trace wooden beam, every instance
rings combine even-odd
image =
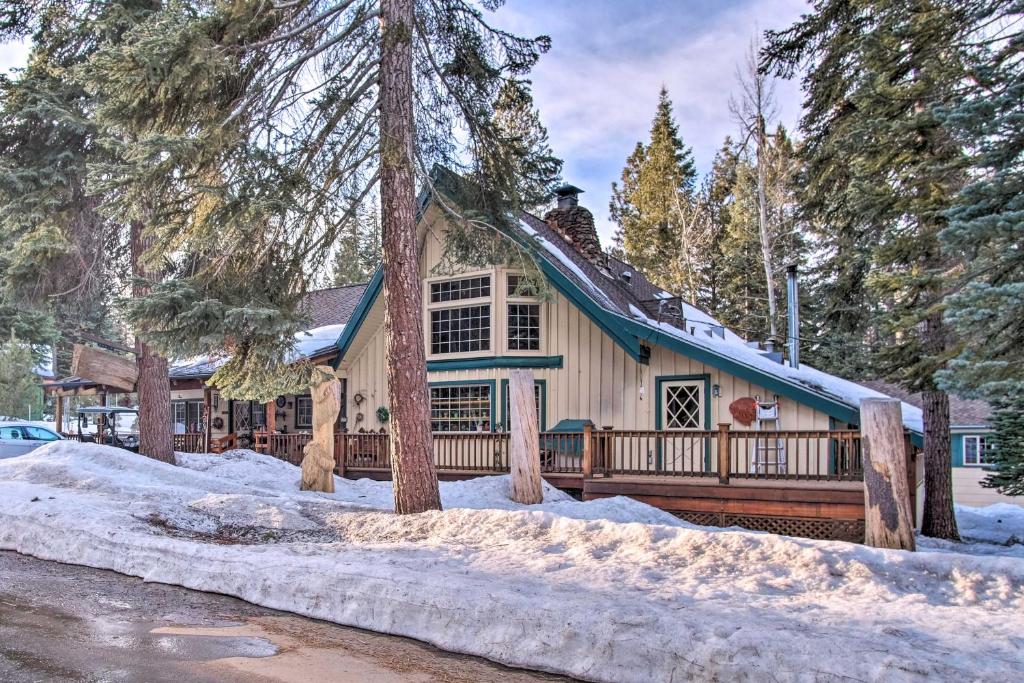
[[[536,407],[533,372],[528,369],[516,369],[509,372],[510,437],[510,468],[512,477],[510,491],[510,496],[512,500],[522,504],[537,504],[543,502],[543,491],[541,482],[538,419]]]
[[[135,360],[95,348],[76,344],[74,348],[71,369],[72,374],[81,378],[127,392],[134,391],[138,376],[138,369]]]

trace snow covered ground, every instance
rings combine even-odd
[[[507,478],[495,477],[442,485],[445,512],[399,517],[390,513],[390,483],[338,480],[335,495],[297,492],[298,468],[245,450],[219,455],[180,455],[178,468],[103,446],[62,442],[0,463],[0,547],[54,560],[107,568],[146,579],[238,596],[255,603],[346,624],[421,639],[445,649],[478,655],[512,665],[537,668],[603,681],[762,680],[1019,680],[1024,679],[1024,559],[943,551],[908,553],[845,544],[695,527],[635,501],[615,498],[581,504],[548,487],[542,505],[523,507],[507,500]],[[984,510],[963,523],[980,540],[997,528],[1019,528],[1022,519],[1007,512]]]

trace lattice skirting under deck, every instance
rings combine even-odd
[[[863,520],[850,520],[742,515],[729,513],[672,511],[675,516],[694,524],[719,527],[736,526],[748,529],[792,536],[828,540],[838,540],[862,543],[864,539],[865,529]]]

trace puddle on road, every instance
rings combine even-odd
[[[118,681],[151,680],[173,680],[181,677],[179,665],[235,658],[263,658],[275,656],[279,650],[269,639],[250,634],[196,634],[159,632],[166,622],[135,622],[88,614],[78,614],[54,606],[37,604],[18,595],[0,593],[0,680],[11,674],[42,674],[53,680],[91,680],[90,675],[96,672],[96,661],[102,662],[106,680]],[[58,661],[61,667],[53,670],[52,665]]]

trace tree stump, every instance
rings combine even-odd
[[[893,399],[864,399],[860,405],[865,499],[865,544],[873,547],[914,550],[915,544],[900,401]]]
[[[534,394],[534,381],[532,372],[528,370],[511,370],[509,378],[509,394],[511,442],[510,465],[512,477],[510,495],[511,499],[522,504],[537,504],[543,500],[540,466],[538,418]]]
[[[304,455],[301,466],[302,474],[300,489],[333,493],[334,489],[333,475],[334,469],[334,428],[341,406],[341,385],[330,367],[318,366],[315,371],[313,385],[311,389],[312,402],[313,434],[312,439],[304,448]]]

